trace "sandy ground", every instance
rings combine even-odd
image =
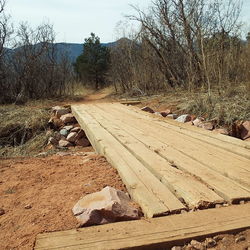
[[[5,214],[0,217],[0,249],[32,249],[35,241],[35,238],[38,233],[72,229],[77,226],[77,222],[72,214],[71,210],[75,203],[83,196],[89,193],[99,191],[107,185],[125,191],[125,188],[115,169],[110,166],[104,158],[93,154],[84,156],[84,153],[82,156],[62,155],[63,156],[56,155],[44,158],[17,158],[0,160],[0,208],[4,209]]]

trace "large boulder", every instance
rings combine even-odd
[[[63,123],[66,124],[71,123],[75,123],[76,121],[76,120],[72,113],[67,114],[63,115],[60,117],[60,118]]]
[[[240,127],[240,135],[241,139],[245,140],[249,138],[250,138],[250,121],[246,121],[242,123]]]
[[[185,123],[191,121],[191,116],[187,114],[183,115],[182,115],[177,118],[176,121],[183,123]]]
[[[75,215],[81,226],[87,226],[104,224],[113,222],[129,220],[139,219],[139,211],[133,205],[129,197],[123,192],[115,189],[111,187],[107,186],[99,192],[87,195],[78,201],[72,210],[74,215]]]

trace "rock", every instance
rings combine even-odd
[[[160,113],[163,117],[167,117],[169,114],[173,114],[172,113],[170,109],[166,109],[166,110],[160,112]]]
[[[86,135],[84,131],[82,130],[80,130],[77,134],[76,140],[77,139],[79,139],[83,137],[86,137]]]
[[[137,209],[133,207],[131,201],[128,196],[123,192],[115,189],[111,187],[107,186],[99,192],[87,195],[80,200],[75,205],[72,210],[74,214],[80,223],[81,226],[87,226],[104,224],[119,221],[139,219],[139,213]]]
[[[241,139],[242,125],[243,122],[241,121],[237,121],[233,123],[232,128],[232,136],[238,138],[239,138]]]
[[[78,132],[82,129],[79,127],[74,127],[72,130],[71,128],[71,132]]]
[[[201,125],[204,120],[203,118],[195,118],[197,119],[193,120],[193,125],[199,127],[199,125]]]
[[[58,140],[57,140],[53,137],[49,137],[48,142],[48,144],[50,144],[54,146],[57,146],[58,144]]]
[[[78,133],[76,132],[70,132],[67,137],[67,141],[68,141],[72,143],[74,143],[77,139],[77,137]]]
[[[154,110],[147,106],[146,106],[142,108],[141,109],[141,110],[147,112],[151,113],[155,113]]]
[[[214,240],[215,239],[207,238],[205,242],[207,248],[212,248],[216,246],[217,244],[218,243]]]
[[[64,124],[72,123],[75,123],[76,121],[76,120],[72,113],[67,114],[63,115],[60,117],[60,119]]]
[[[69,126],[64,126],[63,129],[65,129],[69,131],[70,131],[75,127],[72,125],[67,125]]]
[[[61,135],[65,137],[67,137],[69,133],[70,132],[66,129],[64,128],[60,130],[60,135]]]
[[[161,113],[160,112],[156,112],[153,114],[161,117],[162,117]]]
[[[223,128],[218,128],[220,129],[215,129],[213,130],[216,134],[217,133],[225,135],[229,135],[229,131],[227,129]]]
[[[217,242],[223,239],[225,237],[222,235],[216,235],[218,236],[214,236],[213,239]]]
[[[78,146],[87,147],[91,145],[88,139],[86,138],[81,138],[75,141],[76,146]]]
[[[182,250],[182,247],[179,246],[175,246],[170,249],[172,250]]]
[[[0,216],[1,216],[5,214],[5,210],[2,208],[0,208]]]
[[[66,108],[62,108],[57,110],[56,110],[55,114],[57,118],[59,118],[63,115],[70,113],[70,110]]]
[[[55,106],[53,107],[52,108],[52,112],[55,114],[58,110],[63,109],[65,108],[61,106]]]
[[[31,204],[27,205],[23,208],[27,209],[31,209],[33,207],[30,205]]]
[[[204,122],[197,127],[200,127],[207,130],[213,130],[214,128],[214,126],[212,122]]]
[[[166,116],[166,118],[175,119],[179,116],[176,114],[170,114]]]
[[[246,240],[245,236],[240,236],[235,239],[235,243],[240,243],[238,242],[245,241]]]
[[[241,124],[240,129],[240,135],[241,139],[245,140],[249,138],[250,138],[250,121],[245,121],[245,122]]]
[[[62,122],[63,121],[55,117],[51,117],[51,118],[48,123],[48,125],[50,128],[51,129],[58,129],[60,128],[65,124]]]
[[[191,244],[191,246],[195,249],[200,250],[204,249],[204,246],[202,245],[203,244],[195,240],[192,240],[190,244]]]
[[[68,141],[64,140],[60,140],[58,144],[59,147],[69,147],[73,145]]]
[[[187,114],[183,115],[182,115],[177,118],[176,121],[183,123],[185,123],[191,121],[191,116]]]

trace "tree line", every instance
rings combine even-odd
[[[70,80],[72,77],[72,66],[66,53],[60,54],[59,56],[55,42],[55,33],[52,25],[46,23],[42,24],[35,28],[31,28],[27,23],[22,23],[18,29],[14,30],[11,19],[4,11],[6,4],[5,0],[0,0],[0,94],[0,103],[24,103],[29,99],[37,99],[54,97],[69,93],[71,88]],[[12,49],[8,49],[9,45]]]
[[[111,68],[110,72],[112,81],[115,86],[123,91],[127,91],[136,90],[137,92],[150,93],[175,88],[183,88],[189,90],[200,88],[204,89],[210,94],[212,89],[216,89],[219,91],[227,87],[243,82],[249,82],[250,78],[249,72],[250,60],[250,32],[245,43],[241,38],[241,23],[239,17],[241,10],[241,1],[237,0],[230,0],[226,1],[218,0],[154,0],[148,12],[144,12],[138,8],[134,8],[137,14],[133,16],[128,16],[130,20],[139,22],[140,26],[140,32],[131,35],[132,40],[124,39],[120,40],[117,46],[111,52]]]
[[[213,88],[219,92],[228,87],[250,82],[250,32],[246,41],[241,39],[242,32],[240,18],[241,0],[153,0],[151,6],[147,12],[134,7],[136,14],[127,18],[132,21],[140,24],[139,32],[134,32],[120,39],[111,47],[106,47],[101,44],[99,37],[92,33],[90,37],[85,39],[82,52],[73,65],[69,62],[66,53],[58,58],[55,43],[55,36],[52,25],[44,24],[34,29],[30,28],[27,24],[23,24],[14,33],[9,17],[4,14],[5,1],[0,0],[0,93],[1,91],[0,102],[15,102],[27,98],[44,98],[58,96],[68,93],[72,83],[76,80],[86,85],[87,84],[97,89],[110,84],[114,86],[117,91],[140,95],[153,93],[170,89],[182,88],[191,91],[197,89],[203,89],[210,95]],[[14,48],[18,48],[11,53],[5,48],[12,42]]]

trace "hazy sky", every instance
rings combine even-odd
[[[96,33],[100,37],[102,42],[107,42],[114,41],[117,37],[117,33],[114,31],[119,21],[124,20],[124,15],[135,13],[129,4],[137,5],[145,10],[151,1],[152,0],[7,0],[7,6],[6,11],[12,16],[12,20],[16,23],[20,23],[22,21],[26,21],[33,25],[38,25],[44,21],[48,21],[53,24],[56,32],[57,42],[69,42],[82,43],[87,36],[92,32]],[[248,27],[250,27],[250,0],[243,0],[244,2],[242,16],[245,22],[249,23]]]

